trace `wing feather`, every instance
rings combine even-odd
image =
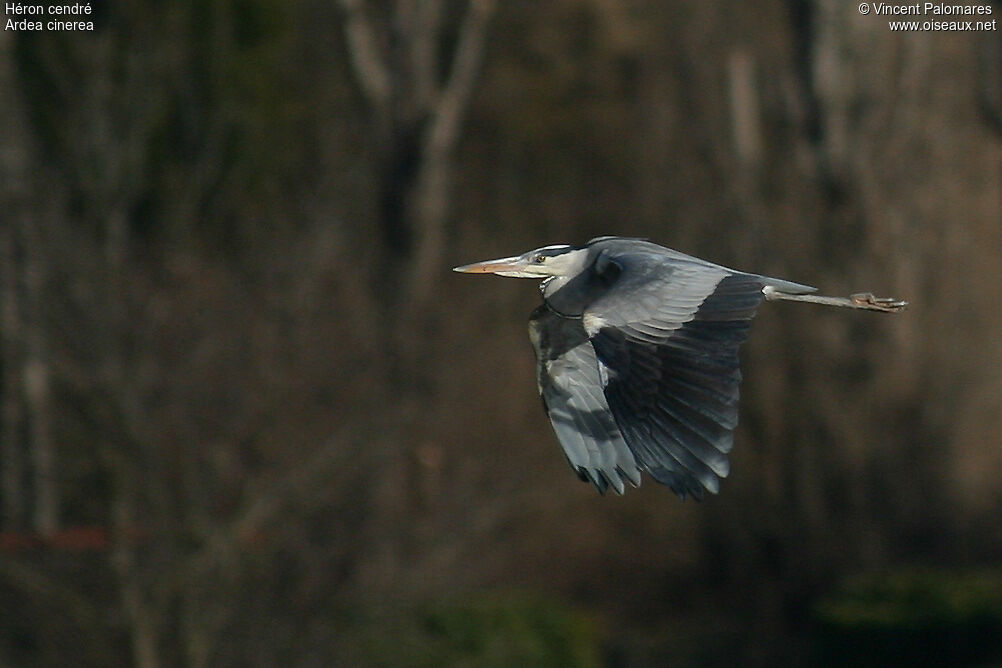
[[[559,317],[544,306],[537,309],[530,320],[530,336],[537,354],[537,381],[546,412],[571,466],[582,480],[589,481],[603,494],[610,485],[618,494],[624,493],[626,481],[635,486],[640,485],[640,474],[633,453],[624,440],[603,391],[605,382],[612,381],[599,363],[580,320]]]
[[[705,492],[715,493],[730,467],[728,458],[738,420],[740,372],[738,350],[747,337],[750,321],[763,298],[762,287],[777,280],[734,271],[647,242],[600,239],[592,242],[594,273],[584,273],[554,293],[544,291],[544,303],[530,319],[530,335],[537,354],[539,388],[547,413],[571,466],[582,480],[591,481],[601,492],[610,487],[623,494],[626,482],[639,486],[641,469],[682,497],[703,498]]]
[[[633,450],[638,466],[683,497],[703,498],[703,491],[718,492],[720,479],[729,475],[728,455],[733,445],[733,433],[738,421],[739,386],[741,379],[738,349],[747,337],[750,321],[762,299],[762,278],[752,275],[710,271],[701,278],[697,270],[673,274],[682,281],[647,280],[662,289],[662,298],[681,308],[639,309],[634,303],[630,317],[614,318],[611,307],[629,291],[617,295],[616,285],[587,311],[600,319],[606,324],[591,338],[598,359],[615,373],[605,389],[607,401],[629,447]],[[678,314],[687,308],[691,309],[684,317]]]

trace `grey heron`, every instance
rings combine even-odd
[[[515,256],[456,267],[453,271],[539,279],[543,302],[530,316],[529,333],[537,358],[537,381],[544,408],[572,468],[582,480],[592,482],[601,494],[610,488],[623,495],[626,482],[639,487],[642,470],[680,496],[702,499],[705,491],[717,494],[721,478],[727,477],[738,413],[740,373],[738,351],[747,336],[750,322],[762,300],[790,300],[885,312],[904,310],[907,302],[860,293],[845,298],[816,295],[810,286],[731,269],[640,239],[604,236],[580,246],[550,245]]]

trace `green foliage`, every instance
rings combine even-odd
[[[1002,659],[1002,571],[951,572],[909,568],[888,573],[863,576],[849,580],[837,591],[815,605],[815,616],[820,625],[821,655],[827,663],[863,665],[962,665]]]
[[[491,595],[464,600],[440,601],[393,612],[372,611],[357,617],[350,624],[351,630],[343,639],[347,657],[353,665],[407,667],[484,667],[533,666],[589,668],[600,665],[600,644],[594,623],[580,612],[553,601],[533,596],[518,595]]]

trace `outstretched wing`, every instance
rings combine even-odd
[[[640,484],[640,474],[633,454],[623,438],[603,392],[602,368],[579,320],[557,316],[544,305],[538,308],[530,319],[530,337],[536,351],[539,390],[548,416],[571,466],[582,480],[592,482],[602,494],[610,485],[620,494],[624,493],[626,481],[636,486]]]
[[[603,492],[609,485],[622,494],[625,480],[637,485],[643,470],[682,497],[703,498],[705,491],[718,492],[720,479],[729,475],[729,457],[738,420],[740,372],[738,353],[767,284],[798,293],[813,291],[809,286],[738,272],[642,241],[612,252],[599,248],[591,270],[577,287],[571,284],[546,299],[558,305],[542,306],[533,314],[529,330],[537,353],[539,389],[555,431],[572,466],[583,480],[590,480]],[[579,316],[558,315],[559,306],[573,308],[576,303],[584,304]]]
[[[608,369],[604,395],[616,422],[639,467],[683,497],[690,495],[701,500],[705,489],[716,494],[720,478],[726,477],[738,414],[740,373],[738,350],[746,338],[752,317],[763,298],[762,287],[772,279],[735,272],[679,254],[667,269],[662,262],[656,271],[651,268],[657,259],[643,255],[612,258],[619,268],[619,279],[586,310],[583,317],[598,363]]]

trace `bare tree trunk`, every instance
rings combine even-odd
[[[160,665],[159,640],[160,617],[149,601],[146,592],[148,585],[142,577],[135,542],[136,524],[134,514],[137,497],[135,490],[125,480],[128,489],[119,490],[113,511],[114,531],[114,544],[111,560],[119,578],[119,590],[123,610],[129,621],[130,637],[133,660],[136,668],[156,668]]]
[[[454,154],[462,132],[462,123],[472,95],[483,57],[489,20],[494,10],[494,0],[472,0],[460,30],[459,41],[454,52],[450,74],[445,86],[430,109],[431,121],[424,144],[423,157],[417,179],[417,187],[414,208],[414,224],[417,241],[413,263],[411,302],[424,303],[430,297],[435,278],[443,269],[441,265],[444,252],[446,220],[450,209]]]
[[[32,224],[27,221],[32,199],[29,162],[30,158],[30,134],[15,74],[11,33],[5,32],[0,35],[0,89],[6,91],[0,102],[0,124],[5,130],[5,139],[0,146],[0,203],[7,217],[0,240],[0,326],[0,350],[3,376],[0,445],[2,476],[2,501],[4,524],[9,528],[22,528],[26,519],[26,467],[23,429],[25,414],[25,385],[28,380],[24,346],[26,334],[23,316],[22,282],[24,269],[19,253],[20,232]],[[43,516],[35,515],[42,528],[53,529],[51,510],[53,498],[46,496],[41,502]]]
[[[21,377],[21,323],[18,279],[13,225],[9,225],[4,228],[0,246],[0,300],[0,350],[3,375],[2,392],[2,408],[0,414],[0,451],[2,474],[0,481],[0,501],[2,505],[4,527],[10,530],[23,527],[25,509],[24,468],[24,445],[21,435],[23,416],[23,407]]]
[[[470,0],[458,28],[447,77],[441,82],[436,55],[444,40],[443,4],[439,1],[417,2],[398,0],[393,9],[393,37],[381,41],[371,9],[361,0],[342,0],[348,48],[357,83],[371,110],[373,123],[388,164],[384,167],[381,221],[387,243],[408,266],[401,274],[407,282],[393,287],[399,303],[418,307],[428,299],[444,254],[445,228],[451,204],[454,153],[462,133],[462,123],[473,92],[485,50],[488,24],[495,8],[495,0]]]
[[[52,412],[50,370],[45,330],[42,320],[42,306],[44,302],[45,264],[42,255],[43,242],[36,226],[26,225],[24,230],[25,248],[25,290],[27,321],[25,329],[25,354],[23,378],[30,430],[31,459],[33,468],[34,496],[33,527],[42,535],[52,535],[59,527],[60,500],[56,449],[52,434]]]
[[[382,445],[385,459],[396,464],[382,468],[370,514],[366,562],[380,562],[381,585],[393,580],[405,542],[414,536],[414,525],[405,515],[421,497],[423,474],[413,441],[398,434],[420,419],[420,398],[431,382],[427,369],[428,347],[416,344],[428,326],[428,307],[445,255],[447,221],[451,209],[455,155],[485,51],[488,26],[495,9],[495,0],[469,0],[458,22],[446,13],[449,5],[441,0],[395,0],[387,9],[359,0],[341,0],[348,53],[358,87],[370,110],[374,141],[381,155],[378,189],[378,223],[383,235],[383,260],[376,276],[388,362],[384,372],[398,391]],[[440,71],[442,60],[449,62],[444,76]]]

